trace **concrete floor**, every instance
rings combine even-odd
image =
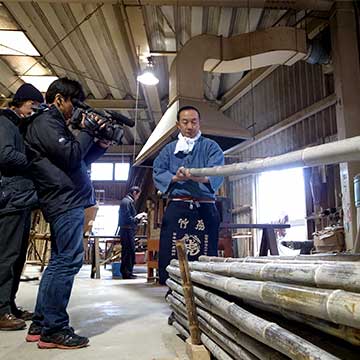
[[[8,332],[0,331],[0,360],[7,360],[45,360],[50,359],[63,360],[72,359],[101,360],[105,359],[128,360],[165,360],[186,359],[184,343],[177,337],[174,328],[167,325],[167,319],[170,313],[169,307],[163,298],[168,288],[147,284],[145,274],[140,274],[140,279],[132,280],[112,280],[110,271],[102,269],[101,280],[89,279],[90,267],[85,265],[75,280],[71,299],[68,310],[70,316],[71,324],[79,335],[90,337],[90,346],[84,349],[72,350],[40,350],[35,343],[25,343],[24,338],[27,330]],[[28,309],[33,309],[39,281],[21,282],[17,298],[18,305]],[[35,267],[27,265],[26,274],[30,276]]]

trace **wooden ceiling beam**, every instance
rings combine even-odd
[[[105,99],[88,99],[87,98],[86,103],[92,107],[97,108],[102,108],[112,110],[134,110],[136,107],[136,101],[134,100],[127,100]],[[138,109],[146,109],[147,107],[144,100],[139,100],[138,103]]]

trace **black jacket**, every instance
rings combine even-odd
[[[138,222],[138,221],[135,217],[137,213],[134,205],[134,201],[133,197],[129,194],[128,194],[121,200],[119,209],[119,213],[118,226],[120,227],[124,226],[129,227],[133,229],[136,229]]]
[[[0,110],[0,215],[6,214],[31,207],[37,204],[37,197],[34,185],[28,176],[28,162],[25,153],[25,148],[22,134],[19,128],[21,120],[11,109]]]
[[[55,106],[52,106],[34,118],[27,130],[25,140],[27,155],[31,162],[30,170],[38,195],[41,208],[47,221],[51,221],[59,214],[77,207],[88,207],[95,204],[95,200],[93,188],[87,172],[87,166],[106,151],[96,144],[92,135],[85,131],[81,130],[76,138],[67,127],[63,115]]]

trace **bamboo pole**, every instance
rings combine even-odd
[[[251,353],[223,335],[220,331],[211,327],[200,317],[198,317],[199,323],[202,333],[209,337],[218,345],[234,358],[241,360],[258,360],[258,358]],[[174,310],[175,318],[179,311],[182,316],[186,316],[186,311],[184,306],[181,302],[176,299],[170,294],[167,300],[173,310]]]
[[[184,169],[184,171],[189,170],[191,175],[196,176],[221,176],[242,175],[259,173],[264,171],[289,168],[294,167],[304,167],[338,163],[356,160],[360,160],[360,136],[349,138],[325,144],[318,145],[276,156],[244,162],[206,168],[196,168]]]
[[[334,289],[341,289],[353,292],[360,292],[360,263],[337,262],[330,264],[317,264],[307,263],[303,264],[283,263],[249,263],[227,262],[200,262],[194,261],[189,265],[191,270],[206,272],[243,279],[251,280],[280,282]],[[176,260],[172,264],[176,265]]]
[[[238,345],[210,326],[200,316],[199,320],[200,326],[202,331],[208,336],[216,343],[220,345],[220,347],[224,348],[234,359],[249,360],[260,360],[256,356],[244,349],[238,346]]]
[[[238,345],[239,349],[245,349],[256,357],[256,359],[269,360],[285,360],[287,357],[271,348],[252,338],[239,330],[224,320],[206,311],[198,306],[197,311],[199,316],[200,330],[208,332],[208,326],[213,329],[229,338]],[[173,291],[171,296],[167,300],[184,313],[184,298],[179,294]],[[246,352],[244,356],[249,356]]]
[[[355,346],[360,346],[360,330],[355,328],[336,324],[314,317],[283,309],[275,306],[254,301],[245,301],[244,302],[253,307],[269,312],[278,314],[290,320],[296,321],[310,326],[323,332],[339,338]],[[206,312],[200,307],[204,305],[195,297],[195,301],[198,306],[197,309],[199,315],[206,319],[209,323],[218,328],[227,336],[231,337],[231,334],[236,334],[236,331],[240,334],[233,340],[263,360],[268,358],[264,354],[270,354],[270,348],[261,349],[262,344],[233,328],[228,332],[217,323],[215,318],[211,319],[205,316],[204,312],[210,316],[213,316]],[[183,297],[174,290],[171,295],[181,302],[183,302]],[[249,344],[246,338],[255,342]],[[274,355],[271,354],[271,359],[275,359]]]
[[[224,351],[213,341],[207,336],[205,334],[201,334],[201,340],[205,347],[214,355],[216,359],[221,360],[238,360],[231,357]]]
[[[275,305],[285,309],[316,317],[328,321],[360,329],[360,294],[339,290],[314,289],[309,287],[271,282],[244,280],[226,277],[214,274],[191,271],[191,278],[193,281],[238,297],[245,300],[258,301],[267,304]],[[171,265],[166,268],[169,273],[179,276],[180,272],[178,268]]]
[[[222,348],[207,336],[206,334],[202,333],[201,336],[201,340],[205,347],[214,355],[216,359],[221,360],[239,360],[236,358],[234,359],[227,354]],[[189,324],[187,320],[182,316],[181,316],[177,313],[175,313],[175,319],[176,319],[173,324],[173,325],[178,324],[174,327],[176,327],[180,333],[186,335],[184,334],[188,333],[186,329],[189,329]]]
[[[219,347],[233,358],[237,360],[259,360],[258,358],[247,351],[238,346],[230,340],[220,333],[207,325],[203,319],[199,318],[199,323],[202,330],[201,337],[204,335],[208,337]],[[184,316],[186,316],[186,310],[180,305],[175,305],[174,298],[170,296],[167,300],[174,312],[175,320],[180,322],[183,321],[183,325],[188,324],[188,322]]]
[[[306,263],[310,262],[316,264],[330,264],[336,262],[342,262],[355,263],[360,262],[360,255],[358,254],[340,255],[330,254],[326,256],[325,255],[308,255],[286,256],[265,256],[237,258],[226,257],[228,258],[221,257],[209,256],[201,255],[198,261],[203,262],[257,262],[279,262],[302,263]]]
[[[176,321],[174,321],[172,325],[173,326],[174,326],[177,331],[183,336],[186,338],[188,338],[190,335],[188,331]]]
[[[240,346],[247,350],[259,358],[263,360],[283,360],[287,359],[287,357],[275,350],[254,339],[230,324],[229,322],[215,315],[210,313],[200,306],[204,306],[204,303],[201,303],[198,298],[194,298],[197,305],[197,311],[199,316],[200,316],[208,322],[208,324],[217,329],[235,342]],[[184,303],[184,299],[182,295],[172,290],[172,296],[181,303]]]
[[[199,327],[194,299],[192,286],[190,274],[188,264],[186,252],[186,248],[183,240],[176,241],[176,246],[178,257],[178,261],[180,272],[179,276],[181,276],[183,286],[184,290],[184,295],[186,303],[186,307],[188,315],[189,323],[189,329],[191,336],[191,343],[194,345],[200,345],[201,343]]]
[[[210,311],[218,315],[231,323],[241,331],[261,342],[280,352],[294,360],[332,360],[339,359],[300,337],[290,332],[274,323],[269,322],[245,310],[237,305],[226,300],[210,292],[195,286],[194,287],[194,293],[206,306]],[[173,280],[168,279],[166,283],[172,290],[183,294],[182,287]]]
[[[344,340],[349,343],[356,346],[360,346],[360,330],[354,328],[336,324],[317,318],[311,316],[300,314],[296,312],[290,311],[285,310],[275,306],[253,301],[249,302],[245,301],[249,305],[269,312],[278,314],[282,316],[287,319],[296,321],[301,323],[306,324],[323,332],[339,338]]]

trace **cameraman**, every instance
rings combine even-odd
[[[33,321],[29,329],[26,340],[32,342],[38,341],[38,348],[51,348],[74,349],[88,345],[89,339],[75,334],[69,323],[69,317],[66,310],[70,297],[75,275],[79,272],[83,262],[83,241],[84,209],[95,204],[94,192],[87,171],[87,166],[103,154],[108,146],[106,142],[94,141],[94,134],[84,126],[85,121],[82,122],[82,128],[76,138],[67,126],[73,112],[73,99],[83,101],[85,97],[82,87],[77,81],[66,78],[60,78],[51,84],[46,93],[46,101],[49,105],[48,109],[37,115],[29,126],[25,140],[28,156],[31,163],[31,174],[37,190],[41,209],[46,220],[50,223],[52,247],[50,261],[42,277],[39,288]],[[96,117],[92,119],[100,123]]]
[[[32,85],[25,83],[18,88],[8,108],[0,111],[0,235],[0,330],[18,330],[26,327],[25,320],[31,320],[32,313],[17,308],[15,301],[15,296],[18,289],[21,275],[26,258],[31,218],[31,207],[38,203],[34,186],[27,173],[28,162],[26,158],[23,136],[29,117],[33,111],[32,107],[37,106],[44,101],[41,92]]]

